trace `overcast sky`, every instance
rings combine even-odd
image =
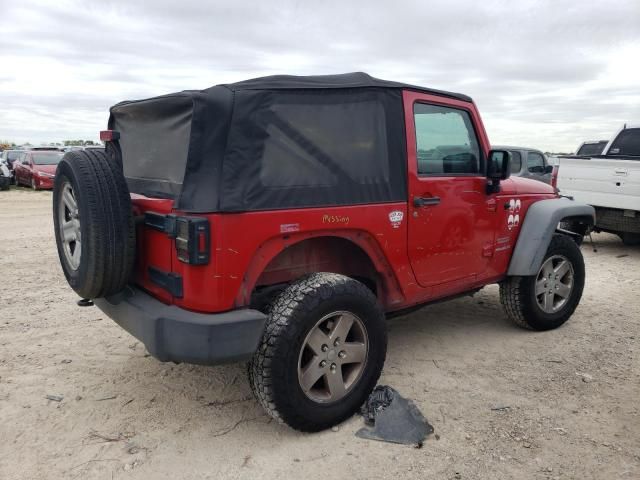
[[[36,143],[78,138],[97,139],[97,132],[106,126],[109,106],[121,100],[142,98],[179,90],[205,88],[215,84],[279,73],[306,75],[363,71],[377,77],[465,93],[473,97],[481,112],[492,143],[529,146],[554,151],[573,151],[582,140],[607,138],[625,122],[640,123],[640,0],[574,1],[456,1],[276,1],[132,0],[68,1],[0,0],[0,140]]]

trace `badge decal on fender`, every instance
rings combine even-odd
[[[519,213],[521,208],[521,199],[509,199],[509,210],[510,214],[508,215],[507,222],[507,226],[508,230],[512,230],[514,228],[518,227],[520,222],[520,217]]]
[[[399,228],[402,222],[404,216],[404,212],[396,210],[389,213],[389,221],[390,221],[393,228]]]

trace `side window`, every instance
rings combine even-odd
[[[629,128],[620,132],[614,140],[608,153],[611,155],[617,155],[640,156],[640,129],[636,128]]]
[[[299,95],[295,103],[274,103],[265,115],[267,122],[264,128],[267,134],[260,160],[260,180],[263,186],[269,188],[334,187],[346,181],[362,185],[387,184],[389,180],[389,159],[385,111],[382,103],[375,99],[356,101],[342,98],[334,103],[327,101],[320,103],[317,96],[309,98],[308,104]]]
[[[517,174],[521,171],[522,165],[522,157],[520,152],[518,151],[511,151],[512,156],[511,163],[511,173],[513,174]]]
[[[544,173],[544,157],[540,153],[534,152],[528,152],[527,157],[527,167],[529,172],[534,173]]]
[[[479,145],[469,113],[460,109],[419,103],[414,105],[414,115],[417,150],[418,174],[428,175],[465,174],[479,174],[482,170],[482,163]]]

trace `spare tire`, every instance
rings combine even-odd
[[[129,280],[133,267],[135,248],[135,229],[130,197],[121,166],[107,152],[98,150],[67,152],[58,165],[53,189],[53,211],[55,235],[59,259],[65,276],[70,286],[83,298],[91,299],[111,295],[123,289]]]

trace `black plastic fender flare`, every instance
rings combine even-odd
[[[565,219],[578,217],[590,221],[593,226],[595,222],[595,210],[592,206],[575,202],[567,198],[559,198],[538,201],[528,208],[507,272],[507,276],[527,276],[536,274],[541,266],[545,253],[558,226],[559,222]]]

